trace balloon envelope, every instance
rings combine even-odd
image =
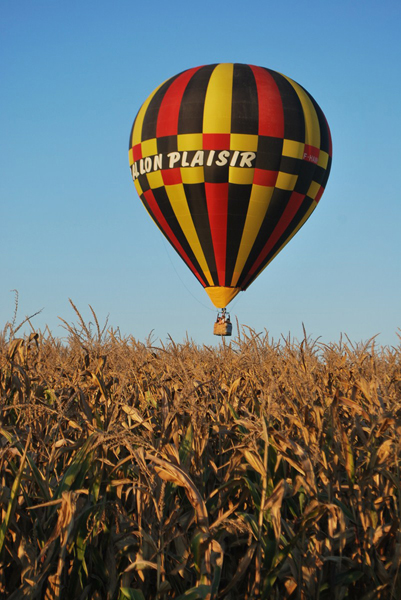
[[[270,69],[251,65],[224,63],[198,67],[184,71],[163,83],[149,96],[140,109],[132,127],[129,143],[129,163],[137,192],[151,217],[203,286],[216,307],[223,308],[241,291],[247,288],[302,226],[318,204],[327,182],[331,165],[332,147],[329,127],[321,109],[307,91],[289,78]]]

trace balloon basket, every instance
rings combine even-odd
[[[218,336],[231,336],[232,334],[232,324],[230,323],[226,323],[222,324],[218,323],[215,323],[213,333]]]
[[[232,336],[232,322],[231,324],[229,313],[226,312],[226,309],[223,309],[220,313],[219,311],[215,324],[214,322],[214,327],[213,331],[214,335],[221,336]]]

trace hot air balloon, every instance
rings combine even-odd
[[[226,307],[240,291],[248,287],[304,224],[318,204],[326,185],[331,165],[332,148],[330,131],[324,114],[312,96],[300,85],[286,76],[267,68],[242,64],[220,63],[189,69],[165,81],[149,96],[140,109],[133,124],[129,141],[129,163],[136,190],[153,220],[205,289],[211,301],[220,311],[221,324],[227,321]],[[232,333],[229,326],[219,329],[221,335]]]

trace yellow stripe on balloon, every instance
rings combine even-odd
[[[178,151],[183,151],[200,150],[203,146],[203,138],[202,133],[192,133],[188,134],[181,134],[177,135],[177,147]]]
[[[129,159],[129,163],[130,167],[133,165],[134,161],[133,156],[133,152],[132,148],[130,148],[128,153]]]
[[[259,135],[242,134],[238,134],[232,133],[230,137],[230,150],[247,151],[257,151],[258,145]]]
[[[157,91],[161,88],[164,82],[156,88],[150,95],[144,103],[140,109],[137,116],[135,121],[131,139],[131,147],[142,142],[142,131],[144,119],[146,112],[151,101],[155,95]]]
[[[147,174],[147,178],[149,185],[151,189],[156,189],[162,187],[164,187],[164,183],[161,172],[160,171],[156,171]]]
[[[143,192],[142,188],[140,184],[139,179],[136,179],[134,182],[135,187],[138,194],[141,198],[141,196]]]
[[[253,183],[254,173],[254,168],[247,168],[233,167],[229,166],[229,183],[232,183],[240,185],[250,185]]]
[[[152,138],[154,139],[147,140],[142,142],[141,147],[142,153],[142,157],[153,156],[157,154],[158,153],[157,146],[157,142],[156,138]]]
[[[283,139],[283,149],[282,153],[284,157],[285,156],[301,159],[303,158],[305,144],[300,142],[295,141],[286,139]]]
[[[310,198],[314,200],[315,200],[316,196],[320,190],[321,186],[320,184],[314,181],[312,181],[310,185],[306,195]]]
[[[327,169],[328,162],[329,160],[329,154],[321,150],[320,151],[318,162],[318,166],[322,167],[323,169]]]
[[[166,185],[165,187],[170,203],[184,236],[191,248],[208,282],[212,287],[213,281],[199,240],[188,205],[183,185],[180,183],[173,185]]]
[[[241,274],[260,229],[269,206],[274,189],[274,187],[267,187],[254,184],[252,188],[249,205],[236,262],[234,269],[231,285],[235,287]]]
[[[180,169],[182,182],[185,184],[193,184],[204,183],[205,178],[204,171],[204,167],[186,167]]]
[[[211,75],[207,88],[205,100],[203,120],[203,133],[231,133],[231,128],[232,89],[233,87],[233,74],[234,64],[223,63],[216,66]]]
[[[295,187],[298,177],[298,175],[279,171],[277,177],[275,187],[282,190],[293,191]]]

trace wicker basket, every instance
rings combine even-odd
[[[225,336],[231,336],[232,332],[232,323],[230,322],[224,322],[220,323],[216,322],[214,324],[214,332],[213,330],[214,335]]]

